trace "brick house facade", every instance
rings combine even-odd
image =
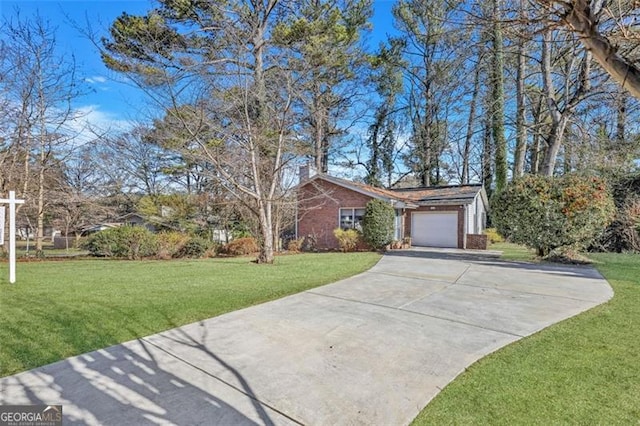
[[[333,234],[334,228],[347,227],[357,223],[357,216],[362,213],[367,203],[374,198],[381,199],[392,204],[396,211],[396,239],[400,240],[411,235],[420,236],[420,240],[423,245],[429,245],[429,234],[440,232],[449,232],[448,243],[442,246],[466,248],[469,235],[481,234],[486,217],[487,203],[486,194],[480,185],[472,185],[386,190],[325,175],[317,175],[299,184],[297,189],[296,238],[308,238],[319,249],[338,249],[338,243]],[[434,219],[439,214],[447,214],[450,222],[455,211],[456,223],[447,230],[437,229],[411,229],[414,214],[433,214]]]
[[[299,193],[297,224],[297,237],[309,237],[314,239],[319,249],[333,249],[338,248],[338,243],[333,234],[333,230],[339,227],[340,213],[340,208],[364,208],[373,197],[360,193],[328,181],[320,179],[312,184],[301,186]]]

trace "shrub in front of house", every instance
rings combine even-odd
[[[205,253],[213,246],[212,242],[200,237],[191,237],[176,253],[173,257],[180,258],[199,258],[204,257]]]
[[[504,242],[504,239],[502,235],[498,232],[496,228],[488,228],[484,230],[484,234],[487,235],[490,244],[500,243]]]
[[[628,174],[624,174],[612,177],[612,191],[614,200],[617,210],[615,219],[609,226],[601,238],[591,249],[596,250],[601,250],[613,252],[640,252],[640,173],[635,172]]]
[[[357,230],[353,229],[347,229],[335,228],[333,233],[338,242],[341,251],[346,252],[350,252],[355,250],[361,237],[361,235]]]
[[[393,241],[394,233],[394,229],[395,211],[392,205],[381,200],[373,199],[367,203],[362,224],[362,230],[364,241],[374,249],[378,250],[382,249],[388,245]]]
[[[287,244],[287,250],[293,253],[297,253],[301,251],[305,240],[304,238],[297,238],[299,239],[294,239],[290,240]]]
[[[133,260],[142,258],[156,256],[158,249],[158,244],[156,236],[146,228],[138,226],[122,226],[117,228],[100,231],[90,236],[85,245],[85,249],[89,251],[93,256],[119,258],[124,258]]]
[[[615,212],[613,201],[606,185],[602,179],[595,177],[585,177],[574,175],[552,178],[536,175],[527,175],[512,182],[500,193],[494,196],[492,210],[492,220],[499,233],[513,242],[525,245],[536,250],[540,256],[547,256],[552,250],[565,248],[575,250],[582,250],[590,244],[599,236],[612,220]]]
[[[252,254],[258,252],[259,248],[256,239],[252,237],[244,237],[242,238],[234,239],[223,247],[221,251],[223,253],[232,256],[240,256]]]
[[[168,231],[157,234],[158,248],[157,257],[160,259],[170,259],[178,256],[177,255],[191,238],[190,236],[184,233],[175,231]]]

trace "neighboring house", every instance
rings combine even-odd
[[[324,174],[319,174],[298,184],[298,198],[296,224],[296,238],[306,237],[313,238],[318,249],[336,249],[338,245],[332,231],[339,227],[344,229],[351,228],[360,229],[366,204],[374,198],[389,202],[395,209],[395,240],[401,240],[406,237],[411,237],[411,243],[415,246],[448,247],[455,248],[486,248],[486,237],[481,235],[485,228],[488,205],[487,195],[482,185],[464,185],[393,189],[383,189],[334,177]]]
[[[36,237],[36,229],[34,229],[29,226],[21,225],[23,226],[18,225],[16,228],[16,237],[21,240],[34,240]],[[61,232],[50,226],[45,226],[43,229],[43,236],[45,240],[51,240],[51,242],[57,233]]]
[[[115,219],[115,222],[108,222],[91,225],[82,229],[80,234],[83,236],[89,235],[101,231],[120,227],[125,225],[130,226],[139,226],[147,228],[150,232],[157,232],[158,228],[155,224],[148,220],[143,216],[137,213],[129,213]],[[153,216],[151,220],[156,219]]]
[[[113,222],[109,223],[102,223],[88,226],[84,228],[80,231],[80,235],[85,236],[105,230],[110,229],[116,228],[122,226],[122,222]]]
[[[81,232],[81,236],[86,236],[104,230],[116,228],[123,226],[138,226],[143,227],[154,233],[162,232],[168,230],[172,231],[183,232],[183,230],[174,226],[162,217],[156,216],[149,216],[148,218],[138,213],[129,213],[115,219],[117,222],[101,223],[84,228]],[[223,229],[210,229],[212,241],[223,243],[227,243],[233,239],[231,232]],[[163,207],[163,212],[173,212],[170,208]]]
[[[128,213],[118,218],[117,220],[124,225],[135,226],[141,226],[146,228],[152,232],[156,232],[158,227],[153,223],[158,223],[163,219],[152,216],[148,218],[148,219],[141,215],[137,213]]]

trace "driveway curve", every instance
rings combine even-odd
[[[553,266],[498,261],[491,253],[450,250],[413,249],[388,253],[370,271],[326,286],[66,360],[0,380],[0,404],[63,404],[65,424],[137,425],[148,424],[204,425],[217,424],[408,424],[432,398],[470,364],[501,347],[611,299],[613,290],[595,269],[587,267]]]

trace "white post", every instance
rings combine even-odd
[[[24,203],[24,200],[19,200],[15,198],[15,191],[9,191],[9,199],[0,199],[0,203],[9,204],[9,281],[12,285],[16,280],[16,250],[15,246],[16,240],[16,204],[20,204]]]

